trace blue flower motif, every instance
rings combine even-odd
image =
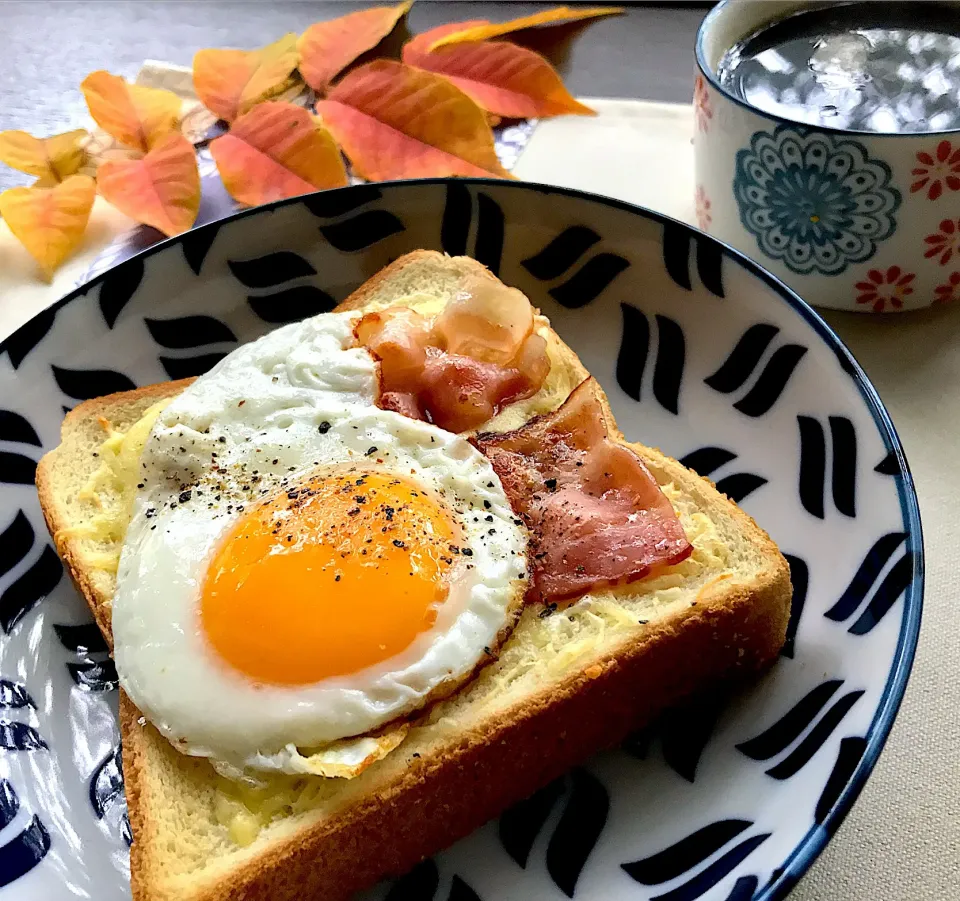
[[[849,264],[864,262],[874,255],[880,242],[892,235],[897,227],[894,214],[901,204],[901,193],[891,185],[891,169],[886,163],[869,157],[866,149],[859,141],[780,124],[772,134],[763,130],[752,135],[750,147],[737,153],[733,187],[744,228],[756,237],[761,250],[800,275],[815,271],[827,275],[841,274]]]

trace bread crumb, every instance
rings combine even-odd
[[[584,674],[587,678],[592,680],[598,678],[603,673],[603,667],[599,664],[595,664],[584,670]]]

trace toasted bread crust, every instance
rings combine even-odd
[[[135,841],[131,849],[131,882],[134,901],[289,901],[310,897],[339,901],[387,876],[402,874],[423,858],[441,850],[599,750],[619,743],[628,733],[712,680],[745,678],[772,664],[783,645],[790,609],[791,590],[788,565],[768,535],[703,478],[655,449],[633,445],[659,478],[694,487],[708,506],[722,507],[764,563],[751,584],[735,580],[708,583],[690,606],[651,623],[638,637],[598,663],[572,672],[546,692],[526,696],[509,710],[456,737],[436,753],[413,759],[363,797],[318,823],[268,843],[255,857],[229,870],[176,887],[160,879],[163,849],[157,841],[157,811],[164,802],[151,775],[173,751],[121,691],[120,718],[127,801]],[[77,422],[108,413],[120,401],[144,408],[185,388],[190,379],[85,402],[69,413],[61,430],[65,440]],[[109,610],[65,540],[55,542],[69,572],[110,642]],[[402,258],[375,275],[337,308],[341,310],[363,309],[383,285],[407,267],[442,254],[420,250]],[[49,477],[58,449],[45,456],[37,470],[37,483],[44,514],[53,536],[66,524]],[[564,364],[585,377],[586,371],[572,350],[563,345]],[[600,394],[610,431],[621,438],[605,395]],[[496,279],[477,262],[458,260],[464,269]]]
[[[335,312],[362,310],[376,297],[382,287],[398,276],[406,269],[429,261],[456,260],[465,274],[469,272],[472,276],[499,283],[499,279],[488,268],[476,261],[465,257],[450,258],[437,251],[417,250],[405,255],[382,269],[366,281],[336,307]]]

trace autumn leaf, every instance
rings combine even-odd
[[[438,27],[412,39],[403,47],[403,62],[442,75],[447,78],[489,113],[508,118],[539,118],[568,114],[592,115],[594,111],[575,100],[565,88],[560,77],[546,59],[532,50],[504,41],[476,42],[443,47],[432,53],[428,49],[435,41],[466,23]]]
[[[176,130],[181,107],[181,99],[171,91],[128,83],[122,78],[101,70],[90,74],[80,85],[91,115],[100,127],[119,142],[145,153],[165,136]]]
[[[276,42],[256,50],[205,49],[197,52],[193,62],[193,82],[196,93],[205,106],[225,121],[231,122],[258,103],[275,97],[289,87],[299,61],[296,34],[289,33]]]
[[[85,230],[96,195],[96,184],[90,176],[72,175],[52,187],[21,187],[10,189],[0,195],[0,213],[11,231],[38,263],[45,277],[49,282],[54,271],[78,246]]]
[[[84,163],[86,156],[83,144],[89,134],[82,128],[72,131],[40,139],[22,131],[8,131],[0,133],[0,161],[13,168],[36,177],[36,186],[44,187],[57,184],[78,171]]]
[[[338,18],[314,24],[303,33],[296,44],[300,54],[299,68],[304,81],[318,93],[325,93],[336,76],[363,53],[372,49],[393,30],[412,5],[413,0],[408,0],[395,6],[380,7],[357,11]]]
[[[182,233],[192,226],[199,210],[200,194],[200,180],[194,148],[188,139],[178,132],[162,138],[142,158],[134,160],[109,160],[101,164],[97,174],[100,194],[112,205],[134,220],[149,225],[170,236]]]
[[[623,7],[590,7],[579,9],[574,9],[564,6],[501,23],[479,22],[469,22],[461,23],[462,30],[454,30],[435,40],[429,49],[435,51],[441,47],[455,44],[482,41],[520,30],[548,25],[556,25],[623,13]]]
[[[496,158],[493,135],[484,113],[467,95],[443,77],[389,60],[376,60],[351,72],[333,89],[328,98],[317,103],[317,111],[352,163],[357,174],[369,180],[378,180],[449,176],[486,176],[511,177]]]
[[[225,187],[232,197],[243,204],[257,205],[322,189],[342,186],[348,184],[345,168],[338,148],[329,132],[315,121],[307,110],[286,102],[273,101],[260,104],[236,120],[228,133],[211,142],[210,148]]]

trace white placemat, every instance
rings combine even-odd
[[[857,356],[878,389],[901,435],[918,488],[927,554],[927,586],[921,638],[912,678],[897,722],[877,768],[837,836],[791,896],[798,901],[943,901],[960,897],[960,581],[955,574],[960,557],[960,480],[953,450],[960,444],[960,309],[944,308],[927,312],[877,317],[829,312],[827,319]],[[568,117],[540,123],[514,170],[520,178],[615,196],[693,223],[692,109],[688,106],[629,101],[586,99],[600,113],[596,118]],[[34,281],[32,261],[0,222],[0,336],[4,336],[68,291],[113,237],[130,229],[132,223],[98,199],[83,247],[59,272],[50,286]]]

